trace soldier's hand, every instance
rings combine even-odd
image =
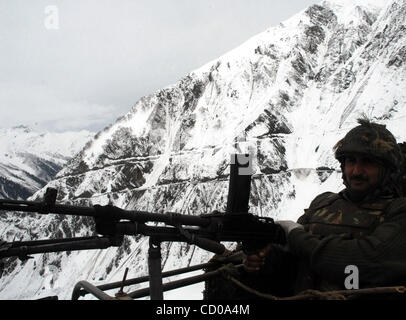
[[[248,255],[244,254],[243,258],[243,262],[244,268],[247,272],[252,272],[259,271],[263,265],[264,265],[266,256],[269,254],[272,249],[272,244],[269,244],[264,248],[253,254]]]

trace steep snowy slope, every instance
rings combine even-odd
[[[31,195],[51,180],[62,167],[70,159],[95,135],[88,131],[59,133],[41,132],[37,132],[25,126],[21,126],[6,129],[0,128],[0,198],[24,199]]]

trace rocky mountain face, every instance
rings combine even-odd
[[[111,203],[124,209],[145,210],[160,213],[168,211],[194,215],[225,209],[227,193],[230,153],[249,152],[253,155],[255,173],[252,179],[250,211],[261,216],[270,216],[276,219],[297,219],[315,196],[324,191],[339,191],[342,187],[339,167],[331,148],[348,130],[356,125],[356,119],[364,115],[375,121],[386,124],[400,142],[406,140],[406,127],[401,124],[406,115],[406,109],[401,107],[406,103],[406,1],[335,0],[314,5],[277,26],[270,28],[230,52],[192,72],[177,83],[143,98],[122,118],[96,135],[56,176],[47,186],[57,188],[59,202],[89,205]],[[69,298],[74,284],[83,279],[95,284],[121,280],[125,267],[129,268],[129,278],[147,274],[147,260],[148,238],[127,236],[123,247],[100,250],[38,255],[25,262],[9,261],[0,282],[0,298],[33,298],[57,294],[61,299]],[[92,222],[84,218],[53,216],[27,216],[9,214],[0,227],[3,240],[21,236],[27,239],[77,236],[93,234]],[[169,270],[205,261],[213,254],[187,244],[162,243],[162,269]],[[38,199],[44,195],[44,187],[31,198]]]
[[[0,128],[0,198],[19,199],[26,199],[47,184],[66,163],[70,159],[83,148],[86,142],[90,140],[94,134],[87,131],[58,133],[42,132],[38,132],[26,126],[19,126],[11,128]]]

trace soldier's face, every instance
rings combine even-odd
[[[369,157],[362,155],[354,155],[350,156],[347,156],[345,160],[345,166],[344,168],[347,181],[352,190],[362,192],[367,191],[371,189],[377,185],[380,181],[380,176],[381,164],[377,162],[373,159]]]

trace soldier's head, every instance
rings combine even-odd
[[[402,161],[402,156],[398,145],[395,138],[390,131],[386,129],[386,126],[371,122],[360,118],[358,125],[347,133],[345,137],[338,142],[335,147],[335,157],[341,164],[344,183],[350,192],[355,196],[361,198],[376,190],[381,190],[390,185],[390,177],[398,172]]]

